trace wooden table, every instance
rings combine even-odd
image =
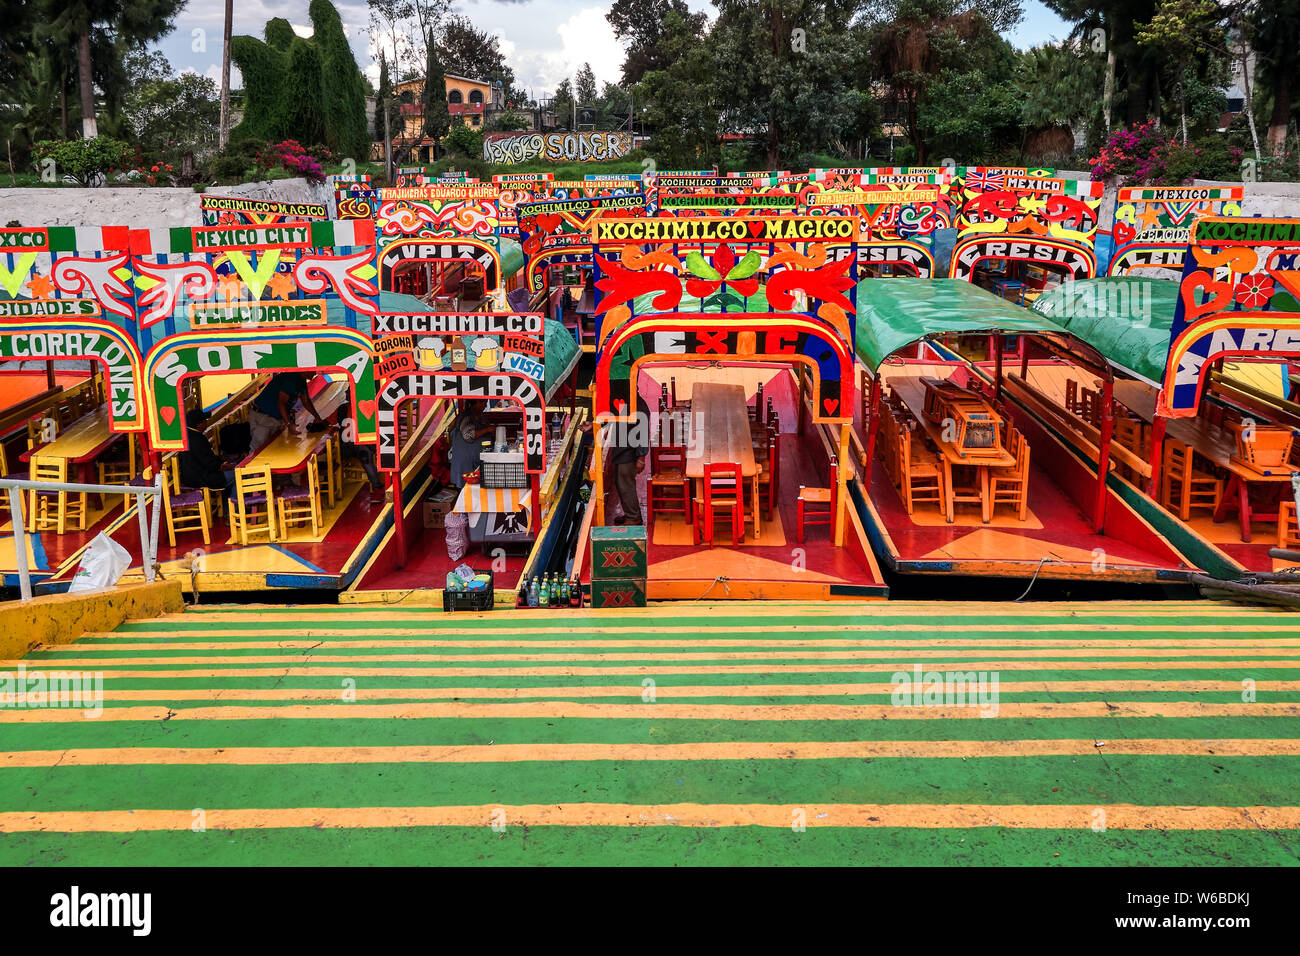
[[[1250,543],[1252,514],[1248,491],[1251,483],[1267,484],[1290,481],[1291,468],[1256,470],[1234,460],[1237,440],[1231,431],[1217,427],[1207,427],[1197,418],[1167,419],[1166,435],[1189,446],[1198,454],[1229,473],[1229,482],[1213,516],[1215,523],[1225,520],[1228,507],[1235,502],[1237,508],[1242,542]],[[1157,390],[1136,381],[1115,381],[1114,398],[1147,422],[1154,421]]]
[[[754,456],[744,387],[740,385],[698,382],[693,385],[691,400],[691,422],[698,431],[687,444],[686,477],[693,479],[703,478],[705,464],[737,463],[740,467],[742,478],[751,480],[752,490],[754,537],[760,537],[758,481],[759,465]]]
[[[1014,466],[1017,459],[1001,446],[991,450],[981,450],[977,455],[970,449],[959,448],[954,441],[945,440],[943,423],[931,421],[925,414],[925,385],[922,379],[914,377],[891,378],[888,383],[907,405],[926,434],[939,450],[942,463],[946,520],[950,523],[955,520],[952,474],[953,466],[969,466],[978,468],[982,514],[982,520],[986,523],[991,520],[990,469]],[[969,400],[987,405],[987,401],[975,393],[963,389]]]
[[[327,436],[327,431],[309,432],[304,426],[311,420],[310,413],[303,409],[297,415],[295,432],[291,435],[288,430],[283,430],[273,439],[241,462],[239,468],[259,470],[269,467],[273,474],[292,474],[302,471]],[[311,401],[322,419],[328,420],[343,402],[347,395],[348,382],[329,383]]]
[[[124,434],[112,432],[107,405],[98,409],[70,425],[57,435],[53,441],[22,453],[19,458],[26,463],[34,455],[63,458],[74,464],[88,465]]]

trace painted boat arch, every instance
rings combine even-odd
[[[473,263],[484,275],[485,294],[491,295],[502,291],[502,265],[499,251],[494,245],[470,237],[458,236],[453,238],[408,238],[381,244],[379,255],[379,270],[380,288],[385,291],[395,291],[395,276],[400,267],[410,264],[448,262]]]
[[[1115,249],[1105,272],[1110,276],[1126,275],[1139,270],[1166,269],[1181,273],[1193,223],[1201,216],[1240,216],[1245,187],[1167,186],[1163,187],[1125,187],[1117,191],[1112,230]]]
[[[103,368],[108,398],[110,428],[116,432],[137,432],[145,429],[144,363],[134,341],[124,329],[106,320],[68,317],[56,321],[35,321],[25,318],[0,318],[0,361],[87,359],[98,362]],[[98,305],[91,300],[49,300],[51,304],[91,306],[98,312]],[[0,303],[1,314],[13,303]]]
[[[840,261],[846,258],[852,258],[855,279],[864,267],[885,266],[908,270],[914,278],[928,279],[934,276],[936,267],[933,253],[922,243],[901,239],[891,240],[866,241],[844,244],[831,244],[828,248],[829,260]]]
[[[1073,281],[1095,277],[1096,273],[1096,255],[1089,249],[1068,241],[1036,236],[1016,237],[997,234],[986,236],[975,236],[959,240],[953,251],[950,269],[950,277],[973,283],[977,264],[988,259],[1019,261],[1042,266],[1052,266],[1064,269]]]
[[[206,373],[255,373],[286,371],[335,371],[348,375],[356,425],[356,443],[374,443],[376,439],[376,404],[374,355],[370,339],[361,332],[337,327],[253,331],[192,331],[168,337],[151,350],[144,363],[149,399],[148,423],[151,443],[155,450],[182,450],[187,446],[181,385],[184,379]]]
[[[593,388],[593,412],[596,422],[629,421],[635,416],[635,382],[640,366],[648,363],[730,359],[777,364],[801,364],[810,370],[817,400],[812,421],[824,423],[852,422],[853,358],[846,344],[835,330],[820,320],[801,314],[773,313],[660,313],[633,318],[609,334],[602,345]]]

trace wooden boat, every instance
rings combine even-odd
[[[1109,374],[1100,356],[1053,321],[958,279],[920,280],[865,281],[858,290],[857,353],[863,379],[863,406],[855,431],[859,444],[855,500],[877,553],[890,568],[903,573],[1055,578],[1133,582],[1182,581],[1199,566],[1174,547],[1115,490],[1097,481],[1095,467],[1020,403],[1004,364],[1018,360],[1022,376],[1027,355],[1067,356],[1107,380],[1102,389],[1109,396]],[[1101,441],[1103,460],[1112,453],[1109,438]]]

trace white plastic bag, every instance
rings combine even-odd
[[[130,566],[130,555],[128,551],[102,531],[91,542],[84,553],[78,568],[68,589],[68,593],[92,591],[113,587]]]
[[[468,549],[469,540],[468,517],[465,513],[451,512],[444,517],[447,554],[451,561],[459,561],[465,554]]]

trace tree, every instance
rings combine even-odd
[[[423,133],[436,142],[446,135],[451,126],[451,118],[446,96],[446,85],[444,69],[439,59],[437,45],[431,42],[426,43],[427,57],[422,99],[423,107]]]
[[[1165,56],[1164,72],[1173,83],[1178,100],[1182,142],[1188,144],[1188,85],[1203,79],[1215,63],[1208,51],[1218,43],[1222,32],[1220,28],[1221,13],[1214,0],[1160,0],[1155,14],[1149,23],[1137,25],[1136,39],[1139,45],[1157,49]]]
[[[232,37],[232,57],[244,75],[244,119],[231,133],[232,140],[254,138],[268,141],[295,139],[304,144],[322,143],[346,156],[363,157],[369,154],[369,140],[365,118],[365,86],[347,43],[336,11],[329,0],[312,0],[309,9],[314,31],[311,38],[297,37],[288,21],[278,18],[267,21],[263,41],[245,36]]]
[[[615,0],[606,16],[617,38],[625,44],[627,51],[622,70],[623,83],[628,86],[639,82],[647,72],[667,69],[671,65],[664,50],[668,34],[667,17],[671,11],[685,22],[686,29],[698,36],[705,34],[707,19],[703,13],[692,13],[683,0]]]
[[[589,63],[584,63],[578,72],[574,80],[574,92],[579,107],[595,105],[597,98],[597,89],[594,74]]]
[[[120,62],[123,51],[131,46],[155,41],[171,31],[173,18],[185,4],[186,0],[39,0],[34,4],[36,25],[33,34],[37,40],[48,40],[63,50],[76,50],[78,89],[83,121],[83,136],[88,139],[98,135],[96,120],[95,85],[98,80],[101,88],[113,95],[120,91]]]
[[[523,91],[516,88],[514,71],[506,64],[496,36],[477,29],[469,19],[456,15],[444,20],[439,30],[437,43],[445,71],[460,75],[500,84],[507,103],[521,103],[525,97]]]
[[[124,71],[132,78],[123,106],[123,114],[134,143],[146,157],[167,159],[178,162],[184,154],[211,150],[218,145],[220,110],[218,89],[210,78],[193,73],[173,74],[170,66],[161,53],[148,54],[141,51],[129,55],[123,62]]]
[[[553,101],[553,107],[556,124],[561,128],[568,129],[574,122],[574,108],[575,104],[571,80],[566,78],[558,85]]]
[[[1045,45],[1033,48],[1022,55],[1014,84],[1020,101],[1020,117],[1027,136],[1060,125],[1068,125],[1073,132],[1082,126],[1089,133],[1089,140],[1099,143],[1104,133],[1103,104],[1097,100],[1097,89],[1105,83],[1106,62],[1076,40],[1068,40],[1059,45]]]
[[[1268,124],[1267,140],[1271,149],[1275,151],[1281,149],[1286,139],[1292,113],[1294,87],[1300,64],[1300,0],[1266,0],[1253,5],[1251,20],[1253,28],[1252,35],[1260,66],[1260,88],[1266,92],[1272,103]]]
[[[230,49],[233,24],[233,0],[225,0],[224,9],[220,98],[219,133],[219,147],[224,149],[228,142],[229,128],[229,104],[231,53]]]
[[[665,68],[646,72],[636,90],[637,102],[644,104],[643,118],[647,127],[653,130],[648,149],[659,164],[667,168],[710,165],[720,160],[719,137],[719,106],[714,95],[716,67],[713,48],[699,32],[695,23],[675,10],[666,13],[660,48]]]

